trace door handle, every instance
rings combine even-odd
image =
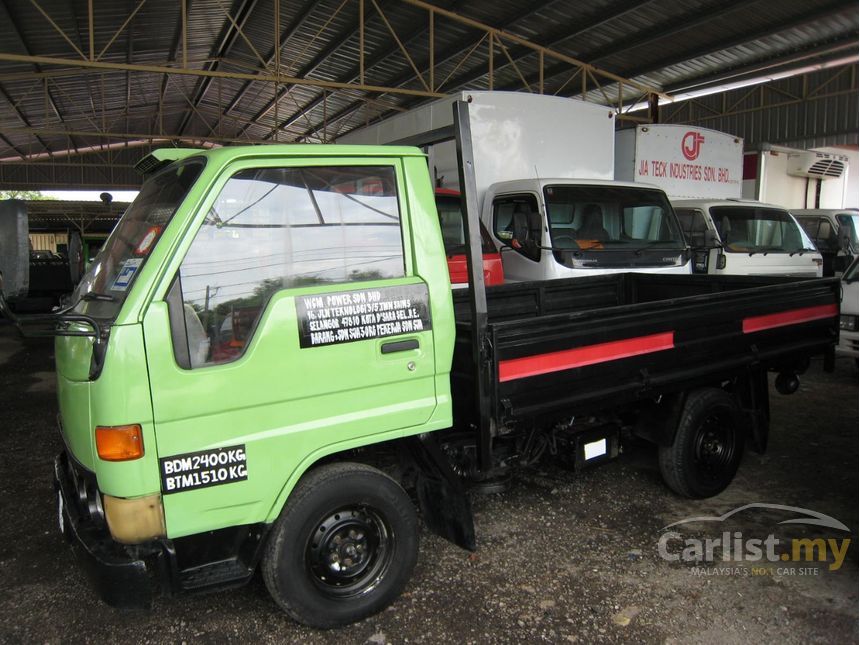
[[[381,354],[388,354],[398,352],[414,350],[419,348],[419,341],[416,339],[400,340],[381,344]]]

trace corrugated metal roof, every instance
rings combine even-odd
[[[44,155],[164,136],[160,146],[182,137],[205,141],[314,141],[333,136],[429,99],[395,93],[372,93],[358,87],[334,88],[254,82],[241,78],[211,78],[71,67],[7,60],[0,63],[0,185],[30,185],[41,172],[54,184],[131,185],[137,181],[126,167],[138,148],[85,157],[88,163],[73,166],[64,156],[50,171],[30,165],[10,169],[8,159]],[[785,60],[824,61],[845,55],[845,46],[857,48],[858,4],[841,0],[782,0],[777,7],[763,0],[601,0],[583,4],[558,0],[439,0],[435,5],[656,89],[684,88],[783,64]],[[359,0],[187,0],[187,29],[183,45],[181,3],[173,0],[119,0],[94,3],[93,49],[100,62],[179,67],[187,56],[188,68],[226,74],[274,73],[277,51],[281,73],[313,81],[359,84]],[[422,91],[430,84],[428,11],[403,0],[364,0],[365,84]],[[91,55],[87,0],[5,0],[0,5],[0,54],[81,59]],[[447,93],[462,89],[483,89],[489,86],[489,45],[481,30],[437,14],[434,23],[434,90]],[[503,38],[494,48],[493,88],[513,90],[538,90],[539,58],[535,52]],[[569,96],[581,93],[581,77],[574,77],[575,67],[546,56],[544,67],[544,92]],[[610,82],[601,90],[588,83],[587,101],[618,102],[618,85]],[[625,85],[622,101],[639,100],[642,91]]]

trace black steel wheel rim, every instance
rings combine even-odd
[[[729,411],[713,411],[698,426],[694,441],[694,460],[698,470],[707,480],[717,482],[724,480],[725,476],[730,476],[737,451],[736,432]]]
[[[390,566],[394,552],[394,535],[389,525],[377,510],[366,506],[354,506],[341,508],[322,517],[315,525],[307,544],[306,557],[311,578],[316,586],[326,595],[332,598],[344,598],[358,596],[369,592],[379,584]]]

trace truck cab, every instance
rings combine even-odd
[[[153,169],[140,192],[73,294],[77,335],[57,337],[56,353],[61,432],[66,449],[56,465],[60,525],[94,556],[100,589],[114,604],[135,606],[148,601],[147,571],[164,566],[171,571],[172,589],[199,590],[246,580],[258,565],[265,536],[305,469],[332,453],[451,426],[450,369],[454,338],[451,292],[440,228],[424,160],[417,149],[338,147],[336,157],[329,146],[264,146],[203,151],[177,149],[158,152],[144,162]],[[344,526],[380,543],[395,526],[355,512]],[[355,572],[320,574],[329,599],[346,580],[359,588],[362,577]],[[206,550],[195,547],[203,535],[211,536]]]
[[[623,272],[688,274],[690,270],[687,247],[668,199],[661,190],[642,185],[608,181],[559,179],[533,179],[502,182],[489,186],[483,200],[482,222],[490,230],[502,252],[506,279],[516,281],[545,280]]]
[[[701,254],[694,266],[694,272],[714,274],[757,275],[780,275],[800,277],[822,277],[822,256],[802,228],[787,210],[778,206],[753,201],[696,199],[672,201],[688,242],[692,247],[700,249]]]
[[[795,217],[822,255],[824,262],[824,276],[840,275],[858,252],[858,230],[860,230],[860,216],[856,209],[792,209],[791,213]]]

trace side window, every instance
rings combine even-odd
[[[188,354],[174,347],[177,363],[190,368],[233,361],[244,352],[270,296],[279,290],[321,284],[345,283],[405,276],[404,256],[394,168],[388,167],[361,167],[262,168],[239,171],[227,181],[204,220],[180,268],[181,297],[171,309],[171,324],[184,326]]]
[[[542,240],[542,224],[536,198],[532,195],[517,195],[497,198],[493,203],[493,230],[496,237],[505,243],[514,247],[517,252],[534,261],[540,261]]]

